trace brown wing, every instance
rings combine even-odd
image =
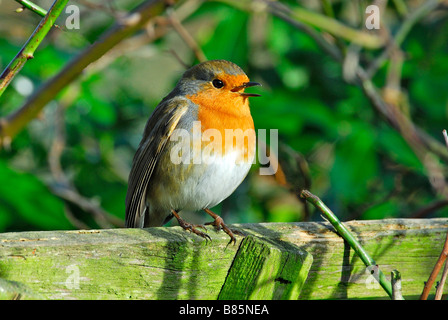
[[[146,193],[153,171],[162,152],[173,131],[176,127],[179,121],[188,109],[188,100],[181,98],[174,98],[167,100],[163,100],[157,107],[147,122],[142,140],[134,157],[132,166],[128,182],[128,188],[126,198],[126,206],[125,221],[126,227],[143,227],[146,207]]]

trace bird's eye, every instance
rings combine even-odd
[[[223,87],[224,86],[224,82],[223,81],[218,79],[214,79],[212,82],[212,83],[214,87],[219,89]]]

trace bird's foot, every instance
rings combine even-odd
[[[201,228],[207,231],[206,227],[204,225],[198,224],[192,224],[183,220],[173,209],[172,213],[176,218],[180,226],[185,230],[187,230],[193,233],[206,239],[211,241],[211,238],[205,233],[197,229],[197,228]]]
[[[204,211],[205,211],[214,218],[213,222],[206,223],[206,225],[213,225],[217,231],[224,230],[225,233],[229,235],[230,239],[228,245],[233,242],[235,245],[236,243],[235,233],[236,234],[244,237],[245,235],[244,233],[240,231],[235,229],[231,229],[225,224],[223,219],[219,216],[208,209],[204,209]]]

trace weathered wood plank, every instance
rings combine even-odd
[[[287,243],[267,241],[257,237],[247,236],[241,243],[240,247],[234,259],[218,298],[222,300],[230,299],[243,300],[261,300],[265,299],[284,300],[297,300],[312,263],[312,256],[307,252]]]
[[[311,253],[313,257],[313,263],[306,283],[301,292],[300,299],[336,299],[359,298],[388,298],[382,288],[373,281],[374,277],[354,253],[338,235],[334,233],[328,223],[287,224],[281,228],[272,228],[271,224],[255,225],[252,228],[265,236],[289,242]],[[442,249],[448,227],[448,219],[390,219],[370,221],[353,221],[345,223],[349,230],[354,233],[365,249],[389,278],[391,270],[398,269],[402,276],[403,295],[407,298],[418,298],[429,275]]]
[[[177,228],[156,228],[147,230],[137,229],[119,229],[84,231],[63,231],[29,232],[2,234],[0,242],[1,248],[0,270],[2,278],[23,283],[45,298],[56,299],[216,299],[238,246],[226,246],[228,241],[215,241],[207,244],[203,239]]]
[[[217,299],[227,276],[242,238],[238,237],[238,244],[227,246],[228,238],[226,234],[209,229],[209,234],[213,240],[208,242],[177,227],[169,228],[93,230],[89,231],[55,231],[8,233],[0,234],[0,278],[28,291],[25,297],[34,296],[53,299]],[[300,294],[300,299],[353,298],[388,298],[382,289],[370,282],[372,276],[360,261],[328,224],[311,222],[307,223],[284,223],[246,224],[237,226],[247,234],[273,242],[305,250],[314,257],[310,272]],[[373,221],[352,221],[345,224],[355,234],[366,250],[376,261],[387,276],[394,269],[398,269],[402,275],[403,294],[405,298],[418,297],[441,251],[448,227],[448,219],[393,219]]]

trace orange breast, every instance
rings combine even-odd
[[[221,148],[222,155],[234,150],[238,150],[240,157],[240,161],[247,162],[252,161],[255,151],[255,135],[253,119],[250,113],[248,98],[242,96],[235,92],[225,91],[220,92],[212,89],[206,89],[197,94],[186,97],[199,106],[198,113],[198,119],[201,123],[201,128],[203,135],[202,140],[202,148],[209,148],[213,145],[216,148]]]

